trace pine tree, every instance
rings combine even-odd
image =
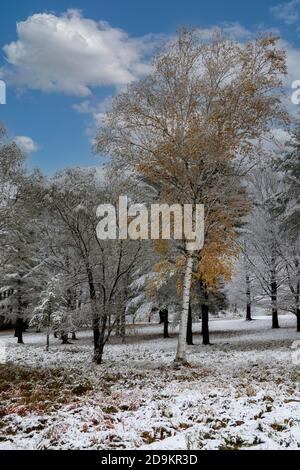
[[[284,230],[290,239],[295,240],[299,238],[300,230],[300,123],[298,123],[295,128],[292,134],[292,138],[288,144],[288,149],[279,161],[278,170],[284,173],[285,192],[280,194],[279,203],[280,203],[284,213]]]
[[[40,297],[40,302],[34,310],[33,315],[30,321],[30,326],[35,327],[40,330],[46,328],[46,350],[49,351],[50,341],[50,335],[51,331],[58,333],[60,333],[68,331],[68,326],[69,314],[67,308],[67,302],[62,291],[62,280],[61,276],[55,276],[47,283],[47,287],[42,293]]]

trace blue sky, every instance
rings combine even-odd
[[[284,41],[288,51],[291,79],[300,79],[300,9],[300,0],[285,2],[273,0],[253,0],[248,2],[239,0],[184,0],[112,0],[108,1],[76,0],[45,1],[31,0],[11,0],[1,5],[0,30],[0,76],[7,84],[7,105],[0,105],[0,120],[4,122],[11,136],[27,150],[29,166],[40,166],[48,174],[64,167],[77,165],[94,166],[101,163],[101,159],[91,153],[91,143],[99,118],[107,105],[107,98],[131,80],[138,78],[147,73],[149,60],[155,46],[162,37],[172,35],[179,26],[190,25],[206,29],[222,24],[232,34],[243,39],[250,32],[260,29],[266,30],[277,29]]]

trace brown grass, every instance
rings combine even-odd
[[[59,405],[76,401],[76,396],[85,394],[92,388],[91,384],[85,380],[84,383],[80,377],[58,368],[37,369],[33,367],[16,365],[8,363],[0,366],[0,418],[15,413],[21,416],[24,416],[31,412],[35,411],[39,413],[47,412],[53,410]]]

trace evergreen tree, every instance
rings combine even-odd
[[[281,193],[281,197],[280,199],[282,207],[284,211],[284,230],[293,241],[299,237],[300,229],[300,123],[298,123],[293,133],[292,138],[288,145],[288,149],[279,165],[279,170],[283,171],[284,173],[285,192]]]
[[[30,321],[30,326],[35,327],[40,330],[44,328],[46,329],[46,350],[49,351],[50,341],[50,335],[51,331],[60,333],[68,331],[68,317],[67,302],[63,295],[62,288],[62,281],[61,276],[56,276],[51,278],[47,285],[46,289],[42,292],[38,306],[34,310],[33,316]]]

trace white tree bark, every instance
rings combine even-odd
[[[183,300],[179,331],[177,351],[175,362],[186,362],[186,351],[187,347],[186,340],[187,325],[188,317],[188,312],[190,299],[191,281],[192,277],[193,261],[193,252],[189,251],[188,250],[187,255],[185,273],[184,281]]]

